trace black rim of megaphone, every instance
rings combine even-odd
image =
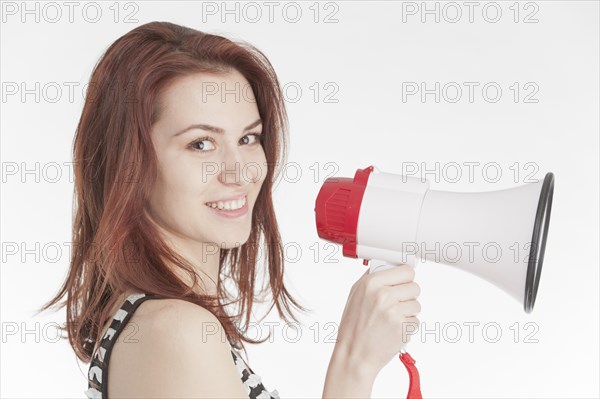
[[[530,313],[533,309],[537,294],[542,268],[544,256],[546,240],[548,232],[552,203],[554,184],[554,174],[550,172],[545,176],[539,198],[530,251],[526,281],[524,305],[525,312]]]

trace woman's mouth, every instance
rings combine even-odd
[[[210,208],[210,209],[218,215],[224,217],[230,218],[234,218],[242,216],[246,214],[248,210],[247,197],[243,195],[242,199],[226,201],[208,202],[204,204]]]

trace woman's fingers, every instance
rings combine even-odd
[[[389,287],[394,294],[394,299],[397,301],[408,301],[417,298],[420,294],[421,288],[416,282],[412,281],[411,282],[391,287]]]
[[[409,301],[401,302],[397,305],[400,310],[399,311],[406,317],[414,317],[420,313],[421,311],[421,307],[420,303],[416,300],[411,300]]]
[[[383,286],[379,288],[375,294],[375,300],[380,306],[385,307],[392,306],[396,303],[415,300],[420,295],[420,286],[415,282],[411,282],[392,286]]]
[[[414,267],[410,265],[405,264],[391,268],[379,271],[368,275],[368,284],[376,289],[381,286],[385,285],[390,286],[406,283],[412,281],[415,275]]]

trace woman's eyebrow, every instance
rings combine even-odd
[[[175,134],[174,133],[174,137],[178,136],[190,130],[195,129],[200,129],[215,132],[213,133],[223,134],[225,133],[222,128],[209,125],[205,124],[193,124]],[[243,132],[247,131],[261,124],[263,119],[259,118],[254,122],[249,125],[243,129]]]

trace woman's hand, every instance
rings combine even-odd
[[[343,359],[347,367],[359,374],[374,379],[379,372],[410,340],[411,334],[418,330],[419,322],[416,316],[421,310],[420,304],[416,299],[420,293],[420,287],[413,281],[415,273],[412,266],[404,264],[399,266],[369,274],[368,270],[352,287],[343,313],[333,356]]]

